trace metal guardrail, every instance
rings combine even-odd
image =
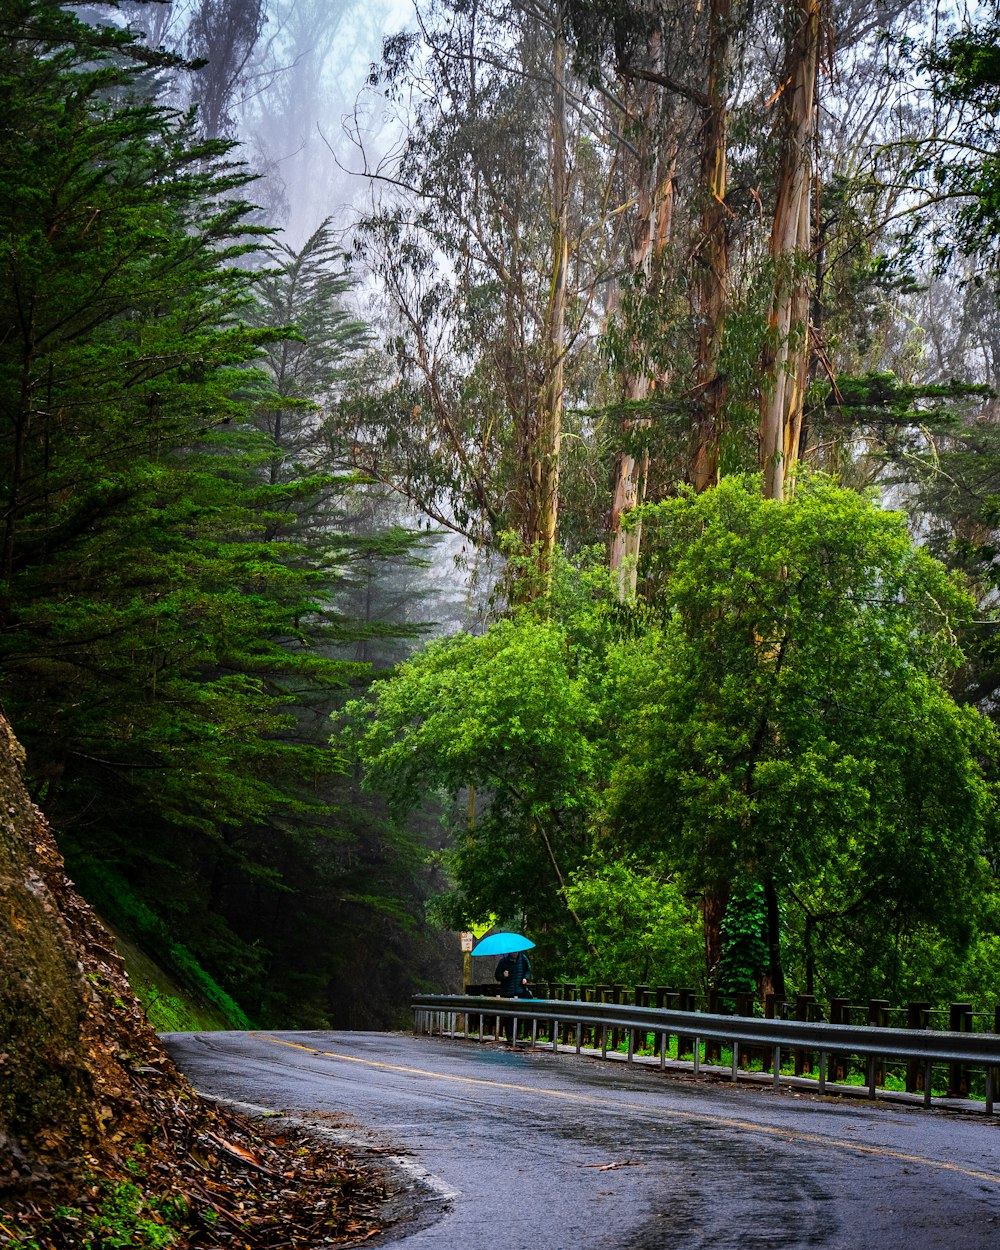
[[[732,1045],[732,1079],[737,1079],[741,1046],[772,1049],[773,1085],[780,1085],[781,1050],[807,1051],[818,1054],[818,1091],[826,1092],[828,1058],[833,1055],[853,1055],[867,1059],[867,1096],[876,1098],[876,1071],[880,1059],[923,1063],[923,1106],[931,1106],[931,1070],[934,1063],[986,1068],[985,1112],[992,1116],[1000,1061],[1000,1035],[877,1027],[734,1016],[576,1001],[449,995],[415,995],[412,1000],[416,1032],[459,1032],[456,1021],[463,1016],[464,1036],[470,1036],[469,1021],[479,1019],[478,1037],[483,1040],[485,1019],[511,1021],[514,1027],[531,1027],[532,1044],[536,1044],[543,1024],[556,1051],[560,1031],[576,1026],[576,1052],[581,1051],[583,1030],[601,1030],[601,1055],[606,1057],[609,1032],[628,1033],[628,1061],[632,1062],[637,1035],[658,1034],[660,1066],[665,1067],[667,1036],[676,1035],[691,1042],[695,1075],[700,1069],[700,1042],[708,1041]]]

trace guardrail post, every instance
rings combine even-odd
[[[913,1030],[925,1030],[929,1028],[929,1018],[930,1002],[909,1002],[907,1006],[907,1028]],[[924,1079],[923,1066],[920,1060],[916,1058],[907,1059],[906,1067],[905,1088],[907,1092],[914,1093],[922,1090]]]
[[[765,1019],[773,1020],[775,1016],[775,996],[773,992],[767,992],[764,998],[764,1013]],[[772,1070],[773,1057],[771,1048],[766,1047],[761,1049],[762,1069],[764,1073]]]
[[[735,995],[735,1015],[740,1017],[751,1018],[755,1016],[756,999],[752,993],[742,992]],[[763,1060],[763,1051],[759,1048],[748,1044],[741,1048],[741,1063],[744,1068],[748,1068],[751,1060],[759,1058]]]
[[[660,1055],[661,1063],[661,1068],[665,1066],[665,1058],[669,1038],[661,1031],[654,1033],[654,1051]],[[657,986],[655,990],[655,1007],[662,1010],[666,1004],[667,988],[663,986]]]
[[[985,1110],[987,1115],[993,1114],[997,1085],[997,1079],[1000,1074],[1000,1069],[994,1066],[988,1066],[986,1072]],[[994,1016],[994,1033],[1000,1034],[1000,1006],[996,1006]]]
[[[621,1005],[625,1000],[626,986],[622,984],[614,984],[611,988],[611,1002],[616,1005]],[[622,1039],[621,1028],[612,1028],[611,1048],[616,1051],[618,1050]]]
[[[967,1097],[969,1092],[969,1067],[959,1063],[952,1063],[950,1067],[949,1084],[947,1096],[954,1098]],[[972,1003],[952,1003],[950,1009],[950,1029],[954,1032],[972,1032]]]
[[[634,989],[634,1005],[638,1007],[647,1007],[647,998],[650,992],[650,987],[645,984],[637,984]],[[640,1029],[636,1048],[642,1051],[647,1047],[648,1041],[648,1034]]]
[[[695,990],[688,988],[682,988],[677,991],[679,1011],[694,1012]],[[683,1054],[692,1053],[693,1049],[693,1042],[691,1036],[678,1036],[678,1060]]]
[[[602,984],[595,987],[596,1001],[603,1004],[614,1002],[614,987],[608,984]],[[601,1033],[601,1044],[602,1058],[606,1057],[608,1042],[608,1028],[604,1026]]]
[[[889,1026],[889,1016],[890,1004],[888,1000],[880,999],[869,999],[868,1020],[869,1026],[885,1028]],[[873,1072],[873,1078],[876,1085],[881,1086],[885,1084],[885,1065],[882,1059],[878,1058],[874,1065]],[[871,1092],[869,1096],[873,1098],[875,1093]]]
[[[549,983],[536,982],[533,987],[537,998],[547,1000],[551,997]],[[533,1024],[533,1042],[537,1042],[540,1037],[544,1035],[545,1031],[545,1021],[536,1015]]]

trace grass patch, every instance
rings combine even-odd
[[[10,1238],[6,1244],[21,1250],[37,1250],[56,1244],[78,1247],[82,1250],[121,1250],[125,1247],[140,1247],[146,1250],[162,1250],[178,1244],[185,1233],[190,1206],[184,1195],[147,1197],[141,1184],[147,1177],[137,1156],[126,1164],[135,1179],[91,1182],[87,1189],[87,1200],[78,1204],[66,1204],[56,1207],[49,1216],[29,1230],[16,1224],[10,1227],[0,1224]]]

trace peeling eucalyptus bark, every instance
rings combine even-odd
[[[791,8],[796,24],[780,98],[783,122],[782,153],[770,249],[774,276],[774,291],[769,315],[768,340],[763,363],[765,383],[761,401],[760,428],[760,461],[764,479],[763,491],[766,498],[784,499],[798,459],[805,389],[808,376],[809,259],[811,246],[811,147],[815,122],[815,98],[821,27],[822,0],[792,0]]]

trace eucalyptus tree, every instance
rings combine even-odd
[[[815,99],[821,36],[822,0],[795,0],[786,8],[787,48],[779,90],[780,116],[779,160],[769,257],[774,279],[764,358],[764,378],[761,397],[760,454],[765,496],[783,499],[786,482],[792,477],[797,459],[809,358],[809,294],[808,263],[812,240],[811,186],[815,120]]]
[[[389,298],[386,332],[391,384],[380,398],[357,406],[357,465],[475,544],[495,544],[502,531],[513,530],[523,550],[536,549],[541,566],[550,565],[556,537],[564,395],[575,394],[598,319],[596,302],[615,238],[605,152],[585,85],[567,63],[558,6],[496,3],[476,6],[438,4],[421,13],[420,34],[389,39],[375,83],[407,110],[407,134],[397,158],[370,171],[377,203],[359,227],[357,248]]]
[[[246,93],[257,89],[259,84],[251,82],[253,58],[267,20],[267,0],[233,0],[224,4],[219,0],[122,0],[114,7],[122,12],[131,30],[139,34],[149,47],[162,49],[187,58],[190,72],[162,75],[160,89],[182,105],[197,107],[199,132],[207,138],[235,138],[240,103]],[[93,7],[100,14],[100,2]]]
[[[904,256],[922,282],[910,301],[921,335],[915,373],[940,385],[959,377],[982,388],[978,403],[910,426],[890,451],[892,481],[906,493],[921,531],[935,552],[970,575],[982,605],[963,679],[964,695],[993,712],[998,684],[996,610],[997,597],[996,554],[1000,540],[997,503],[1000,493],[997,438],[998,338],[997,165],[1000,142],[995,103],[1000,74],[1000,30],[994,15],[942,8],[933,43],[912,42],[904,48],[903,70],[923,82],[927,114],[897,143],[907,161],[898,180],[905,187]]]
[[[251,88],[248,71],[267,19],[266,0],[196,0],[186,31],[186,50],[189,57],[202,67],[191,79],[192,102],[198,110],[200,128],[209,138],[234,137],[237,119],[237,107],[240,96]]]
[[[622,139],[620,202],[630,210],[631,256],[622,258],[621,297],[611,310],[605,341],[623,402],[609,549],[623,594],[634,591],[641,525],[623,525],[623,518],[650,491],[654,498],[678,481],[696,481],[701,489],[715,481],[726,384],[719,362],[728,289],[727,131],[735,49],[746,35],[741,6],[722,0],[705,7],[640,3],[567,4],[567,18],[578,60],[618,106]]]
[[[266,191],[273,219],[282,221],[295,245],[299,247],[323,219],[332,219],[335,229],[347,230],[361,194],[359,180],[352,176],[345,125],[358,123],[370,143],[389,143],[395,138],[381,135],[382,109],[375,107],[368,116],[360,117],[358,96],[384,33],[397,18],[390,0],[364,4],[347,0],[332,5],[325,0],[268,0],[268,18],[252,57],[239,102],[239,135],[256,166],[266,174]]]

